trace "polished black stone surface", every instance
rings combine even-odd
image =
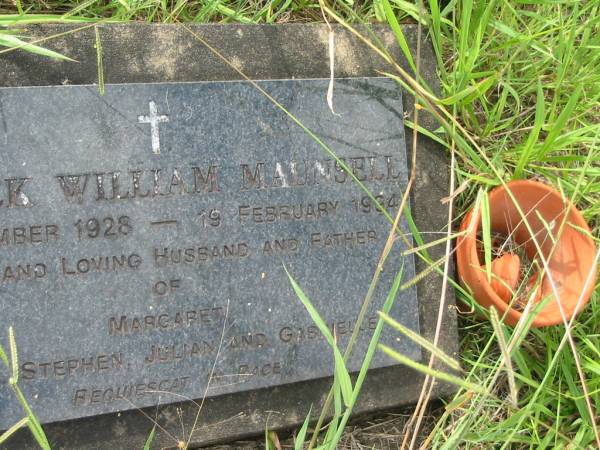
[[[0,162],[5,183],[0,241],[0,305],[4,321],[16,329],[23,392],[41,421],[51,422],[180,401],[181,397],[199,398],[326,377],[333,375],[333,353],[290,286],[284,267],[294,276],[345,348],[388,235],[390,223],[356,181],[360,181],[393,215],[408,181],[400,89],[389,79],[338,80],[335,91],[335,114],[330,111],[325,100],[328,80],[263,81],[260,85],[335,152],[338,161],[249,82],[223,82],[108,85],[102,97],[94,86],[0,88],[4,144]],[[403,262],[406,280],[414,277],[414,257],[401,258],[402,245],[398,243],[386,266],[348,368],[358,371],[386,294]],[[406,326],[419,331],[415,287],[399,294],[392,315]],[[23,412],[7,386],[8,369],[1,369],[0,429],[15,423]],[[387,328],[383,341],[416,360],[421,358],[420,348]],[[393,361],[378,352],[372,367],[392,366]]]

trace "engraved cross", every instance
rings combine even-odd
[[[142,115],[138,116],[138,123],[149,123],[151,127],[151,131],[152,149],[154,154],[160,154],[160,149],[159,123],[164,122],[168,122],[169,120],[168,116],[164,115],[158,115],[158,111],[156,103],[153,101],[149,101],[149,115]]]

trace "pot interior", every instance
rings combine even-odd
[[[543,276],[541,290],[541,299],[552,296],[552,298],[539,314],[540,318],[562,320],[559,306],[553,298],[553,282],[566,316],[570,317],[581,295],[590,271],[594,271],[595,246],[590,236],[586,235],[587,225],[580,214],[568,201],[564,201],[558,192],[540,183],[527,184],[519,182],[508,185],[521,211],[516,207],[515,203],[504,189],[496,189],[489,194],[490,216],[491,230],[495,237],[503,236],[507,239],[506,250],[526,257],[524,263],[530,266],[535,260],[541,269],[543,265],[538,255],[538,247],[548,263],[549,272]],[[523,267],[523,271],[531,273],[531,267]]]

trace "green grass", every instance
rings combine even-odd
[[[13,328],[9,326],[8,333],[10,352],[10,358],[2,346],[0,346],[0,360],[10,371],[11,375],[8,381],[10,387],[21,405],[24,413],[24,417],[7,430],[0,435],[0,444],[5,442],[17,431],[22,427],[27,426],[34,437],[36,441],[43,450],[49,450],[50,446],[41,425],[29,405],[18,384],[19,376],[19,368],[17,347]]]
[[[338,0],[332,10],[325,5],[329,22],[347,25],[377,21],[387,21],[398,37],[399,48],[407,50],[399,24],[407,20],[420,20],[431,38],[437,58],[442,89],[441,99],[425,99],[423,90],[390,64],[389,73],[410,89],[421,93],[421,103],[440,118],[440,131],[435,135],[455,156],[454,174],[457,187],[455,223],[483,191],[515,178],[540,178],[556,187],[579,206],[590,225],[597,242],[600,229],[600,1],[567,0],[459,0],[444,2],[423,0],[423,8],[414,2],[395,0],[356,1]],[[458,393],[450,400],[425,444],[427,448],[595,448],[595,418],[590,417],[586,399],[595,407],[600,404],[600,305],[597,288],[591,300],[571,329],[588,391],[588,399],[583,392],[572,348],[564,344],[565,326],[540,329],[514,329],[500,324],[493,315],[481,310],[467,292],[456,290],[460,299],[486,317],[482,320],[466,313],[461,320],[460,362],[463,368]],[[44,2],[17,2],[0,8],[0,23],[22,24],[48,20],[135,20],[169,22],[223,22],[264,23],[324,20],[319,1],[254,1],[232,0],[186,1],[119,0],[72,2],[48,0]],[[332,401],[336,417],[319,441],[331,446],[341,434],[360,386],[349,384],[338,355]],[[296,284],[298,294],[316,322],[319,317]],[[305,426],[301,434],[310,440]],[[0,45],[12,45],[3,41],[0,33]]]

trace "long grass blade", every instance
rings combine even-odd
[[[59,60],[75,61],[74,60],[57,52],[27,42],[22,40],[16,36],[2,33],[0,35],[0,46],[24,50],[28,52],[48,57]]]
[[[470,383],[460,378],[439,370],[431,369],[427,366],[417,362],[401,354],[389,347],[383,344],[379,344],[380,349],[389,356],[400,363],[424,374],[453,384],[474,392],[481,394],[486,394],[485,390],[476,384]]]
[[[522,177],[523,170],[529,162],[534,146],[537,142],[545,120],[545,102],[544,93],[541,81],[538,79],[536,94],[536,108],[534,124],[532,131],[531,131],[524,147],[520,151],[520,156],[514,171],[513,176],[514,179],[518,179]]]
[[[28,419],[29,418],[25,417],[19,421],[12,426],[3,433],[0,436],[0,444],[4,443],[4,442],[17,432],[19,429],[28,424]]]
[[[430,342],[418,333],[404,326],[386,314],[380,312],[379,315],[388,325],[395,329],[414,342],[429,352],[435,355],[435,357],[452,369],[456,371],[461,371],[460,363],[448,355],[441,349]]]
[[[151,430],[144,444],[143,450],[150,450],[151,448],[152,443],[154,439],[156,429],[155,425]]]
[[[346,406],[348,406],[352,391],[352,385],[350,377],[343,358],[333,336],[330,331],[327,325],[298,284],[285,267],[286,273],[294,291],[308,312],[311,318],[322,334],[334,352],[335,370],[335,374],[340,384],[340,389]]]
[[[410,48],[403,32],[392,8],[388,0],[380,0],[384,13],[389,24],[395,36],[404,56],[406,59],[412,70],[416,73],[416,66],[414,62]]]
[[[364,382],[377,348],[384,325],[383,319],[379,318],[375,329],[372,336],[360,369],[352,395],[350,403],[345,412],[336,431],[335,435],[328,447],[331,450],[335,450],[344,429],[349,419],[362,388]],[[403,264],[395,277],[393,284],[389,291],[382,309],[383,314],[389,314],[396,299],[404,273],[404,268]]]
[[[311,416],[312,408],[311,406],[302,426],[298,432],[294,440],[294,450],[303,450],[307,432]]]
[[[491,282],[492,274],[492,246],[491,233],[490,210],[489,201],[487,193],[483,192],[481,196],[481,230],[483,242],[485,269],[488,282]]]

